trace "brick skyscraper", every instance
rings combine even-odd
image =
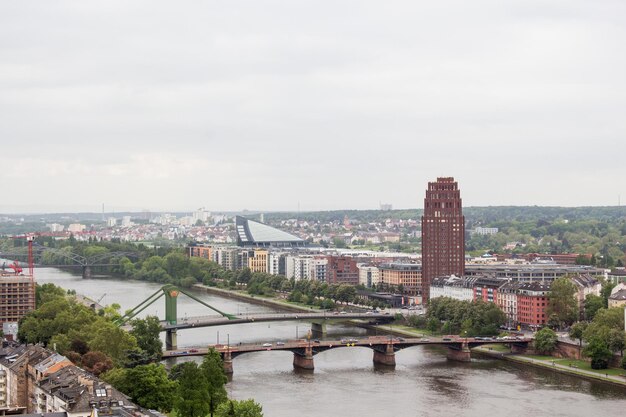
[[[465,257],[464,235],[465,231],[465,223],[462,211],[462,202],[457,182],[451,177],[443,177],[434,182],[429,182],[424,201],[424,213],[422,217],[422,296],[424,301],[428,301],[430,297],[430,284],[435,277],[454,274],[459,276],[464,275]]]

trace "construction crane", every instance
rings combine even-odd
[[[28,246],[28,263],[29,275],[32,280],[34,277],[34,267],[33,246],[33,242],[36,234],[25,234],[27,235],[12,236],[13,239],[26,239]],[[14,265],[20,269],[20,273],[22,269],[15,260]]]

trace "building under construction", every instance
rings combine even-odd
[[[16,260],[8,269],[4,268],[0,273],[0,326],[4,326],[5,323],[16,323],[25,315],[29,312],[35,310],[35,284],[33,272],[32,238],[28,239],[29,258],[28,272],[26,275]]]

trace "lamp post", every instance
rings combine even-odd
[[[217,343],[215,343],[219,345],[219,329],[217,332]]]

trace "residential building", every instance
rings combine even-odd
[[[379,265],[380,282],[397,287],[403,286],[403,293],[411,295],[416,295],[421,294],[422,282],[422,267],[420,264],[400,263],[389,263]]]
[[[610,295],[608,299],[608,304],[609,308],[626,306],[626,289],[622,289]]]
[[[543,326],[547,323],[548,319],[546,311],[549,301],[550,287],[549,283],[532,282],[521,284],[518,291],[517,304],[517,310],[518,322],[523,325],[535,329]]]
[[[503,280],[493,277],[485,276],[481,276],[476,280],[474,284],[473,291],[474,300],[479,300],[481,301],[495,303],[497,299],[498,293],[499,288],[507,282]]]
[[[474,282],[479,278],[475,277],[458,277],[454,275],[446,276],[436,277],[431,283],[431,299],[442,297],[448,297],[459,300],[468,301],[472,301],[474,298],[474,292],[473,288]]]
[[[464,236],[465,230],[465,221],[462,211],[462,202],[457,182],[451,177],[443,177],[434,182],[429,182],[424,201],[424,213],[422,220],[422,296],[425,301],[429,300],[430,284],[434,278],[440,276],[453,275],[464,276],[465,256]]]
[[[269,251],[265,249],[255,249],[253,252],[253,256],[248,258],[247,263],[247,267],[253,272],[259,272],[268,273],[268,261]]]
[[[68,226],[68,232],[73,233],[79,233],[83,232],[86,228],[86,226],[82,224],[73,223]]]
[[[326,257],[328,263],[327,272],[328,280],[326,281],[330,284],[343,284],[358,285],[359,281],[359,271],[356,265],[356,260],[351,257],[339,255],[340,256],[332,255]]]
[[[507,327],[512,328],[519,322],[518,315],[518,291],[523,284],[515,282],[507,282],[498,288],[496,296],[496,303],[500,309],[504,312],[507,318]]]
[[[209,245],[190,244],[187,248],[188,256],[193,257],[200,257],[209,260],[213,260],[213,248]]]
[[[123,216],[122,219],[121,223],[121,227],[130,227],[134,224],[133,223],[131,220],[131,216]]]
[[[358,263],[357,267],[359,271],[359,284],[369,288],[375,287],[380,281],[380,274],[379,269],[377,266],[370,264]]]

